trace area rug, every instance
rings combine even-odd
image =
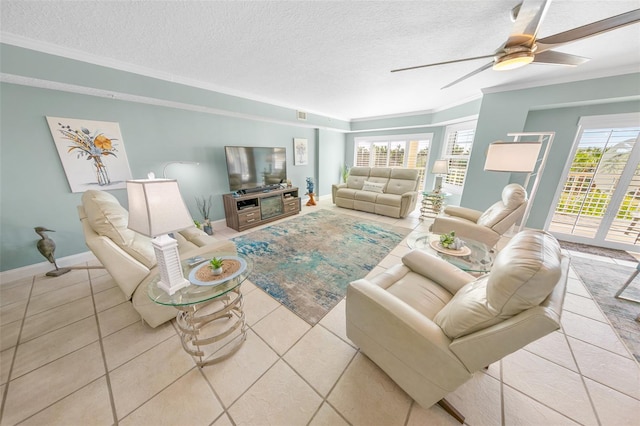
[[[613,297],[616,293],[625,283],[635,270],[635,268],[627,267],[585,258],[572,257],[571,262],[574,269],[590,292],[593,297],[626,345],[640,363],[640,322],[634,320],[640,312],[640,303],[620,299]],[[639,274],[621,295],[628,298],[640,300],[640,276]]]
[[[248,279],[313,326],[345,296],[347,285],[352,281],[364,277],[394,248],[400,243],[411,230],[324,210],[319,210],[233,239],[239,253],[253,259],[254,271]]]
[[[625,251],[601,247],[590,245],[571,242],[563,241],[559,240],[560,245],[563,249],[575,251],[607,257],[623,260],[634,261],[638,260]]]

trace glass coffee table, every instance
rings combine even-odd
[[[197,365],[201,367],[223,360],[238,350],[246,338],[247,327],[243,310],[243,296],[240,290],[241,285],[253,271],[253,263],[251,259],[234,253],[211,252],[198,255],[203,260],[195,264],[186,259],[181,262],[184,275],[192,284],[170,295],[157,286],[160,276],[155,277],[148,285],[148,295],[155,303],[175,307],[178,311],[176,319],[184,350],[196,358]],[[199,269],[207,267],[209,260],[215,256],[233,261],[237,268],[234,272],[226,271],[227,276],[216,280],[200,281]]]
[[[495,252],[484,244],[468,238],[461,238],[468,249],[460,254],[452,254],[451,251],[437,248],[437,244],[441,235],[428,232],[413,232],[408,236],[407,243],[410,248],[423,250],[436,255],[446,261],[463,270],[473,274],[483,274],[489,272],[492,266],[495,256]]]

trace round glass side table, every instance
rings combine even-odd
[[[436,255],[444,260],[465,271],[477,275],[489,272],[492,266],[495,256],[494,251],[482,243],[468,238],[462,238],[469,250],[468,254],[462,256],[458,255],[449,254],[444,250],[440,251],[435,248],[440,239],[440,235],[432,233],[415,231],[408,236],[407,243],[410,248],[423,250]]]
[[[450,197],[453,194],[446,192],[435,192],[432,191],[428,192],[423,192],[422,195],[423,195],[422,204],[420,211],[421,212],[420,219],[429,218],[434,218],[439,215],[442,210],[446,204],[446,199]]]
[[[148,284],[148,296],[156,303],[176,308],[178,312],[176,318],[183,348],[188,353],[196,358],[197,365],[201,367],[223,360],[237,351],[246,339],[247,326],[243,309],[243,296],[240,290],[241,285],[253,271],[253,263],[251,259],[234,253],[211,252],[198,255],[204,260],[196,264],[190,264],[186,259],[181,262],[184,275],[192,284],[170,295],[158,287],[159,275]],[[241,259],[241,268],[227,279],[216,280],[213,285],[194,285],[195,279],[190,278],[190,274],[214,257],[233,258]]]

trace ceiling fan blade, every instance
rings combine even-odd
[[[558,46],[564,44],[583,39],[639,22],[640,22],[640,9],[636,9],[631,11],[595,22],[563,32],[550,36],[539,39],[536,43],[538,46],[537,52],[544,51]]]
[[[391,72],[397,72],[416,69],[428,67],[455,63],[469,61],[473,60],[489,58],[494,56],[493,52],[492,54],[480,56],[454,60],[441,62],[422,65],[403,68],[391,70]]]
[[[445,86],[444,86],[440,89],[445,89],[454,85],[472,76],[492,67],[493,63],[494,62],[491,62],[479,68],[450,83]]]
[[[582,64],[590,60],[589,58],[569,54],[550,50],[543,52],[535,55],[533,63],[553,64],[571,66],[577,66]]]
[[[508,39],[504,46],[505,47],[521,46],[532,47],[535,41],[538,30],[550,3],[550,0],[524,0],[519,7],[516,19]]]

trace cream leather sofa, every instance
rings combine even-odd
[[[153,328],[175,317],[177,312],[174,308],[156,304],[147,296],[147,284],[155,276],[156,260],[150,238],[128,229],[128,213],[114,196],[106,191],[90,190],[82,195],[82,205],[77,207],[82,226],[86,244],[96,257],[110,274],[144,321]],[[236,253],[234,242],[218,240],[194,227],[173,234],[177,241],[180,255],[183,259],[199,254],[212,251],[223,253]]]
[[[473,373],[559,328],[570,260],[562,255],[558,242],[551,234],[536,230],[526,230],[517,234],[497,256],[490,274],[477,278],[432,255],[416,250],[404,256],[401,263],[374,278],[355,281],[348,286],[346,301],[346,335],[419,404],[426,408],[441,400],[472,377]]]
[[[517,183],[506,185],[502,192],[501,200],[495,203],[484,212],[457,206],[447,206],[444,211],[444,215],[436,217],[429,230],[437,234],[442,234],[455,231],[457,236],[463,239],[467,237],[485,244],[489,247],[493,247],[499,241],[500,237],[523,217],[528,202],[526,189]]]
[[[351,167],[347,182],[342,184],[333,184],[332,189],[332,200],[334,204],[340,207],[379,214],[397,218],[404,218],[415,209],[418,196],[419,175],[417,169],[364,167]]]

